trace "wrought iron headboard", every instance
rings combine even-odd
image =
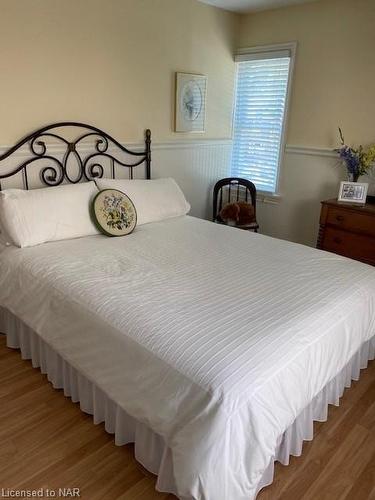
[[[41,182],[48,186],[56,186],[65,181],[74,184],[84,180],[91,180],[102,177],[104,173],[103,160],[109,164],[111,178],[115,178],[116,164],[129,169],[129,178],[133,180],[133,169],[145,162],[145,179],[151,179],[151,132],[148,128],[145,132],[145,148],[141,151],[131,151],[105,132],[96,127],[78,122],[59,122],[41,128],[28,135],[0,156],[0,191],[1,189],[1,180],[12,177],[20,173],[22,174],[24,189],[29,189],[29,181],[28,168],[39,162],[39,174]],[[3,161],[8,159],[26,145],[29,150],[26,158],[23,158],[5,174],[1,173]],[[76,139],[70,140],[50,131],[65,127],[85,129],[85,133],[80,133]],[[90,150],[84,157],[78,147],[86,138],[92,138],[95,143],[90,146]],[[63,150],[58,153],[52,154],[51,145],[47,145],[48,138],[63,144]],[[137,160],[133,164],[113,156],[117,153],[135,156]],[[76,173],[73,178],[68,162],[70,155],[74,155],[76,162]]]

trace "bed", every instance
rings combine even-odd
[[[313,438],[313,420],[326,420],[328,404],[338,404],[342,393],[375,355],[375,270],[370,266],[329,253],[184,215],[140,226],[125,238],[110,238],[100,235],[47,243],[29,248],[3,247],[0,253],[0,330],[6,334],[8,347],[21,349],[22,355],[47,374],[52,384],[81,405],[83,411],[93,414],[95,423],[104,422],[108,432],[114,433],[118,446],[134,441],[136,458],[150,471],[158,475],[157,490],[174,493],[180,499],[211,500],[249,500],[255,498],[260,489],[272,482],[274,460],[287,464],[290,455],[301,455],[303,440]],[[78,162],[77,182],[103,176],[105,169],[99,162],[104,154],[112,174],[118,157],[102,149],[111,138],[101,130],[85,125],[97,140],[98,150]],[[146,133],[145,147],[133,163],[146,166],[146,179],[151,177],[150,132]],[[50,183],[69,181],[66,162],[60,159],[61,166],[41,176]],[[42,135],[50,132],[49,126],[29,136],[21,144],[42,142]],[[121,160],[119,167],[134,169],[134,165]],[[67,140],[67,154],[77,149]],[[18,172],[29,167],[25,160]],[[48,154],[42,144],[39,153]],[[14,175],[14,169],[2,177]]]

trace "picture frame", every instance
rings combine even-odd
[[[175,108],[175,132],[193,132],[200,133],[205,132],[206,99],[207,89],[207,79],[206,75],[176,72],[176,85]]]
[[[367,195],[368,187],[368,183],[360,183],[356,182],[342,181],[340,184],[339,194],[338,197],[338,201],[352,203],[365,204]]]

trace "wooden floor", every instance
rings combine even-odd
[[[78,405],[74,404],[59,391],[55,391],[38,369],[32,369],[30,361],[22,361],[19,352],[6,348],[4,335],[0,335],[0,488],[24,489],[50,488],[56,491],[60,488],[81,488],[81,498],[87,500],[104,499],[149,500],[176,499],[171,495],[158,493],[154,490],[155,478],[144,473],[133,457],[132,446],[115,447],[112,436],[106,433],[102,425],[94,425],[90,416],[81,412]],[[274,484],[260,492],[257,500],[375,500],[375,361],[362,374],[361,380],[346,391],[339,408],[330,407],[330,417],[327,423],[317,424],[314,442],[305,444],[302,457],[292,459],[288,468],[277,464]]]

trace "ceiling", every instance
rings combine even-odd
[[[198,0],[204,3],[228,10],[240,13],[257,11],[264,10],[292,5],[300,4],[310,2],[316,0]]]

